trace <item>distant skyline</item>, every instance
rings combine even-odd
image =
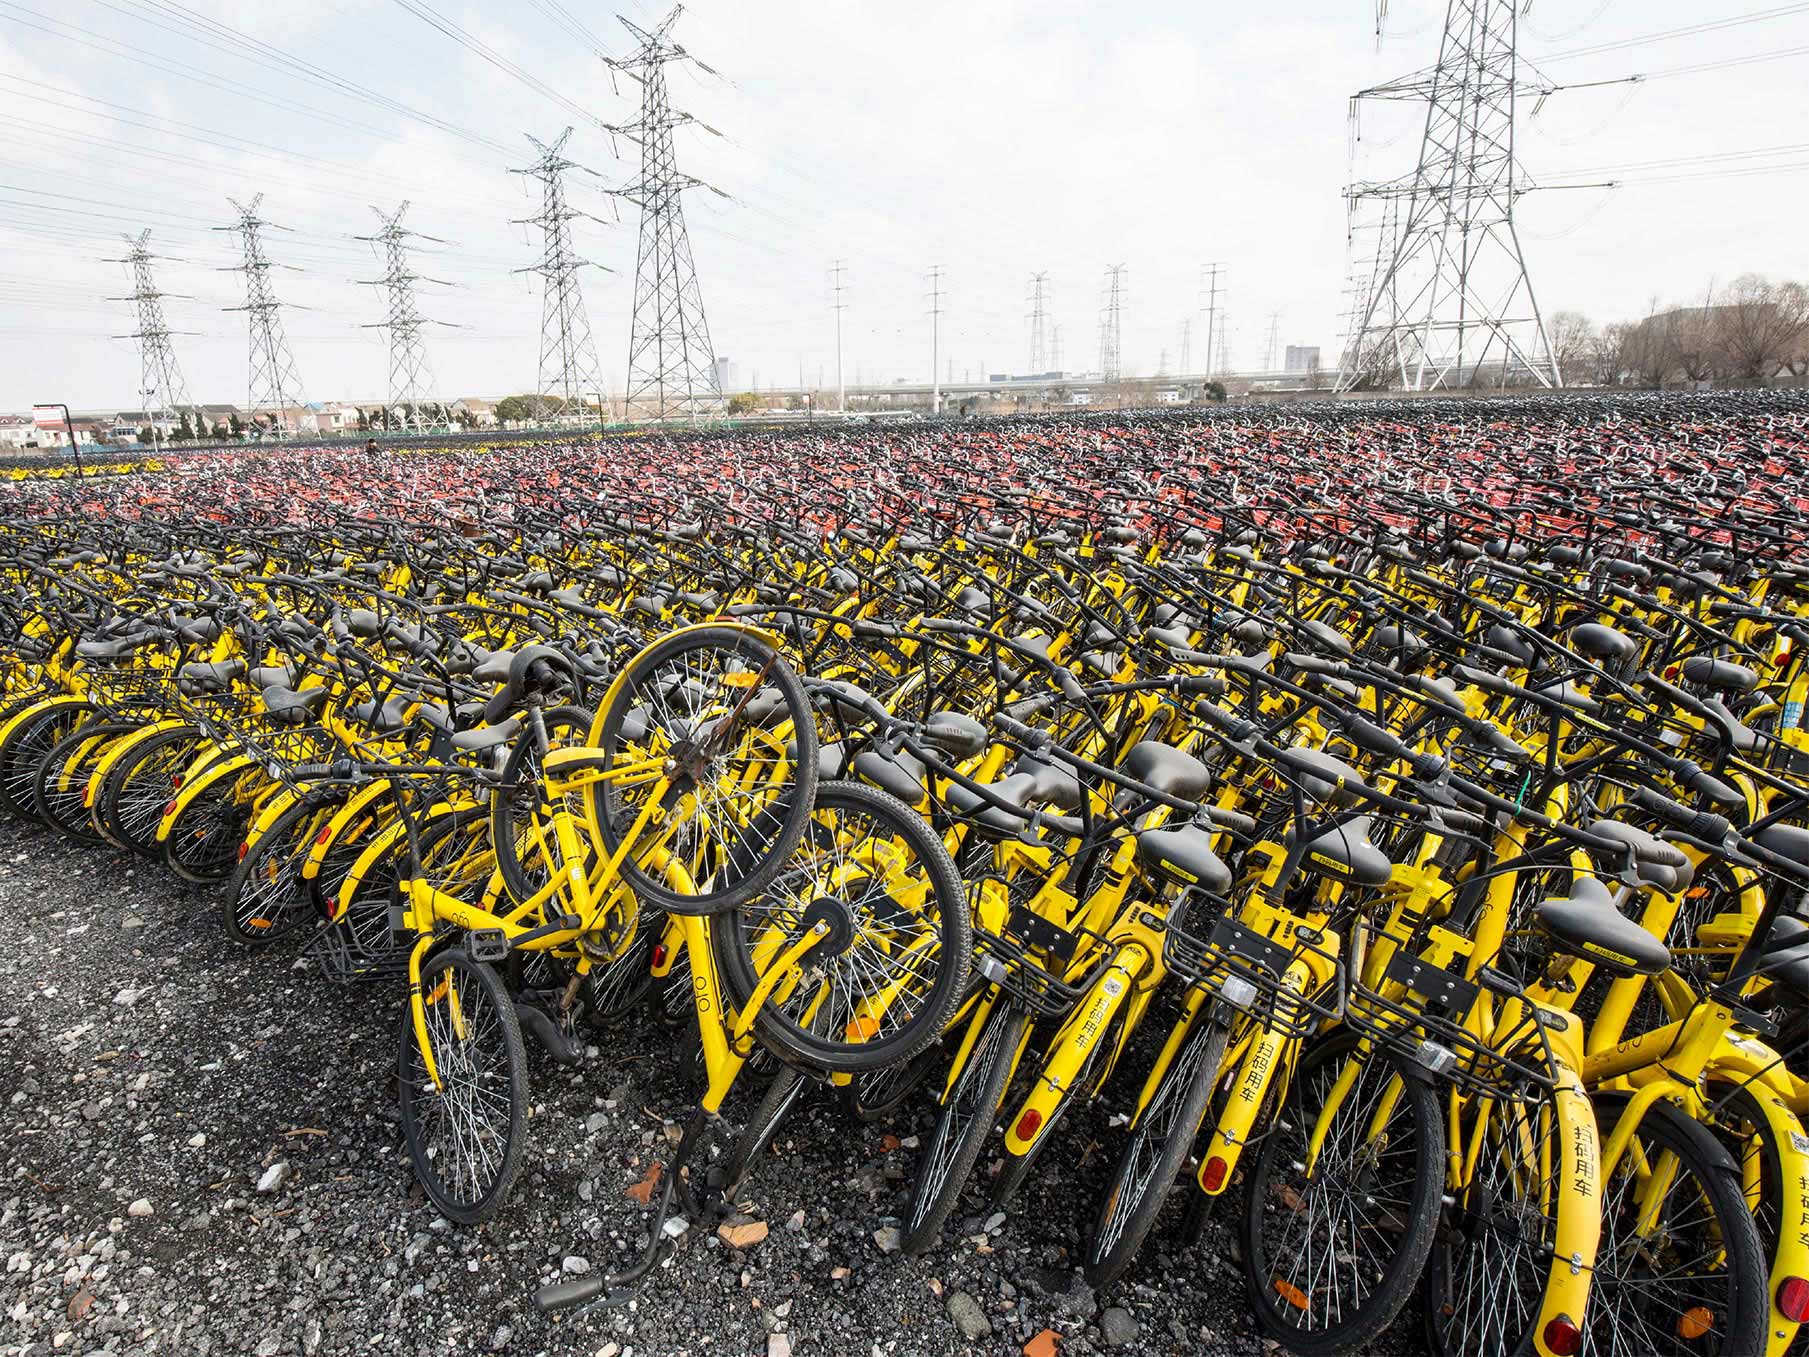
[[[713,343],[748,386],[835,380],[830,265],[845,260],[844,373],[873,382],[930,378],[929,268],[944,269],[943,363],[957,374],[1024,371],[1029,358],[1029,275],[1046,271],[1064,369],[1093,369],[1106,265],[1126,264],[1121,350],[1127,375],[1180,367],[1183,321],[1192,319],[1192,367],[1204,364],[1201,265],[1222,260],[1232,366],[1260,365],[1275,314],[1278,346],[1316,346],[1334,362],[1347,277],[1343,185],[1408,173],[1421,132],[1413,107],[1367,109],[1353,159],[1347,108],[1352,91],[1431,64],[1445,7],[1439,0],[1395,0],[1379,52],[1370,0],[1301,0],[1284,7],[1152,3],[1130,12],[1070,1],[754,6],[696,0],[675,36],[721,75],[675,69],[671,99],[702,124],[677,131],[680,166],[729,196],[695,189],[685,202]],[[195,400],[245,402],[245,319],[220,309],[241,302],[228,198],[263,192],[273,258],[293,351],[307,399],[381,399],[387,371],[380,290],[357,283],[382,273],[366,235],[405,197],[411,226],[452,243],[422,248],[417,271],[454,285],[421,289],[427,344],[442,396],[499,396],[533,387],[541,313],[533,234],[509,222],[533,212],[526,131],[547,140],[572,124],[571,155],[597,173],[571,176],[575,247],[591,261],[584,294],[608,386],[623,384],[636,237],[635,208],[598,191],[634,176],[636,148],[597,127],[637,116],[635,84],[611,76],[588,42],[621,56],[630,46],[612,3],[418,0],[5,0],[0,5],[0,172],[0,411],[55,399],[86,410],[140,405],[131,305],[120,234],[149,226],[177,352]],[[1562,90],[1520,121],[1520,159],[1538,190],[1521,201],[1521,236],[1544,312],[1579,309],[1599,322],[1642,315],[1651,299],[1688,300],[1742,272],[1808,277],[1800,237],[1809,163],[1789,140],[1796,71],[1809,47],[1809,6],[1740,6],[1710,16],[1681,0],[1537,1],[1522,22],[1522,53],[1556,84],[1585,85],[1639,73],[1645,81]],[[633,0],[619,9],[639,23],[657,22],[669,5]],[[480,53],[434,23],[463,29]]]

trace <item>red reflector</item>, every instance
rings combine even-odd
[[[84,807],[92,807],[92,789],[85,789],[83,794],[82,803]]]
[[[1791,1322],[1799,1324],[1809,1320],[1809,1279],[1793,1276],[1785,1279],[1778,1288],[1776,1295],[1777,1309]]]
[[[1561,1315],[1546,1324],[1543,1335],[1546,1347],[1557,1357],[1574,1357],[1581,1349],[1583,1337],[1581,1329],[1566,1315]]]
[[[165,804],[162,813],[163,818],[167,818],[175,812],[177,803],[173,800]]]
[[[249,851],[249,841],[242,841],[237,850],[237,860],[242,862]]]
[[[315,842],[317,846],[324,846],[329,840],[331,832],[331,825],[322,828],[317,835]]]
[[[1016,1134],[1020,1140],[1027,1140],[1034,1136],[1044,1121],[1041,1112],[1033,1108],[1024,1112],[1016,1126]]]
[[[1212,1156],[1206,1162],[1201,1177],[1201,1183],[1206,1191],[1216,1193],[1222,1188],[1228,1169],[1227,1162],[1218,1156]]]
[[[664,943],[657,943],[654,948],[652,954],[652,965],[657,968],[665,965],[668,953],[668,949]]]
[[[172,789],[179,789],[183,783],[182,775],[178,774],[170,777]]]
[[[329,897],[326,903],[326,910],[328,918],[336,918],[339,912],[339,903],[337,897]]]

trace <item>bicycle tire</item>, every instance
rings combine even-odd
[[[1618,1325],[1622,1334],[1639,1334],[1643,1350],[1658,1356],[1710,1353],[1741,1357],[1763,1352],[1770,1307],[1765,1285],[1770,1271],[1759,1230],[1748,1207],[1734,1161],[1712,1132],[1673,1104],[1661,1101],[1648,1108],[1620,1165],[1602,1186],[1603,1228],[1585,1324],[1589,1341],[1601,1351]],[[1703,1256],[1724,1256],[1727,1264],[1699,1290],[1687,1291],[1676,1276],[1666,1277],[1658,1300],[1669,1323],[1652,1323],[1638,1307],[1641,1299],[1654,1297],[1653,1278],[1642,1275],[1656,1251],[1674,1249],[1680,1228],[1674,1219],[1664,1219],[1662,1235],[1633,1237],[1621,1232],[1637,1209],[1621,1189],[1639,1179],[1628,1168],[1643,1149],[1648,1162],[1653,1150],[1674,1155],[1678,1164],[1667,1204],[1687,1177],[1699,1185],[1697,1207],[1706,1206],[1713,1217],[1704,1230]],[[1610,1134],[1628,1095],[1602,1094],[1593,1099],[1603,1131]],[[1684,1322],[1711,1322],[1709,1330],[1690,1336]],[[1692,1206],[1685,1191],[1685,1210]]]
[[[90,704],[54,701],[36,712],[27,712],[18,717],[0,742],[0,806],[19,819],[44,824],[34,805],[34,787],[40,765],[56,745],[98,716],[98,709]]]
[[[778,1056],[820,1071],[858,1073],[907,1061],[938,1038],[965,991],[971,951],[971,921],[966,892],[941,841],[920,815],[889,794],[862,784],[835,781],[820,784],[807,832],[794,856],[766,893],[718,922],[711,939],[724,985],[737,1009],[747,1003],[759,981],[754,952],[773,945],[771,929],[788,943],[820,906],[840,921],[830,939],[805,958],[831,989],[818,1003],[818,990],[774,996],[757,1013],[753,1028],[759,1041]],[[898,976],[903,987],[876,1012],[863,1008],[877,982]],[[807,1021],[809,1005],[829,1007],[832,1022]],[[842,883],[832,898],[818,885],[830,873]],[[909,998],[909,1013],[897,1015]]]
[[[740,1191],[751,1173],[754,1161],[769,1147],[779,1127],[795,1106],[810,1082],[798,1069],[782,1065],[769,1083],[754,1113],[738,1138],[725,1164],[723,1182],[725,1200],[732,1200]]]
[[[401,1125],[417,1181],[441,1214],[458,1224],[476,1224],[493,1216],[505,1203],[519,1171],[526,1140],[527,1056],[514,1006],[500,978],[489,965],[471,960],[461,948],[451,946],[432,955],[421,966],[421,991],[428,1008],[427,1029],[444,1082],[460,1081],[467,1096],[452,1098],[431,1092],[408,1004],[403,1004],[398,1071]],[[484,1150],[482,1171],[472,1165],[469,1191],[454,1190],[438,1167],[448,1147],[456,1156],[467,1145]],[[442,1117],[449,1118],[503,1101],[500,1127],[492,1117],[487,1126],[456,1132],[443,1148],[436,1133]],[[460,1031],[453,1031],[450,1002],[460,1004]],[[475,1049],[481,1035],[486,1048],[481,1054]],[[483,1023],[486,1012],[494,1015],[492,1024]]]
[[[531,731],[524,731],[509,752],[502,773],[502,784],[490,797],[492,839],[504,887],[515,904],[523,904],[546,884],[557,864],[549,864],[542,853],[534,853],[534,862],[523,861],[523,835],[527,823],[540,818],[552,809],[541,800],[542,785],[539,774],[540,756]],[[593,713],[579,706],[563,706],[546,709],[542,714],[552,748],[561,747],[554,730],[577,736],[568,743],[580,743],[594,723]]]
[[[104,776],[90,812],[97,829],[112,845],[154,858],[160,857],[163,849],[156,836],[162,813],[180,783],[182,774],[193,762],[204,741],[196,726],[172,728],[151,736],[121,758]]]
[[[1013,1060],[1029,1017],[1008,1001],[1002,1001],[987,1014],[986,1023],[946,1099],[936,1124],[926,1141],[913,1190],[912,1206],[904,1221],[900,1247],[907,1255],[919,1255],[934,1245],[993,1132],[1013,1069]]]
[[[81,843],[94,845],[104,841],[94,826],[85,801],[88,781],[87,766],[118,739],[140,728],[126,722],[97,722],[78,728],[52,747],[40,762],[33,778],[32,796],[34,812],[39,819]]]
[[[759,745],[752,758],[705,750],[696,767],[711,783],[701,802],[715,810],[739,797],[748,807],[720,817],[726,824],[737,817],[760,826],[753,836],[735,827],[731,844],[698,843],[700,817],[695,814],[667,840],[692,872],[693,891],[677,892],[631,856],[622,862],[621,874],[642,900],[674,913],[717,914],[744,904],[767,888],[789,862],[809,818],[817,781],[815,718],[799,678],[769,641],[737,628],[705,626],[673,634],[634,657],[615,687],[611,706],[599,715],[591,742],[602,750],[607,766],[619,766],[671,751],[686,752],[689,712],[672,713],[669,695],[681,690],[694,710],[729,707],[723,723]],[[588,787],[590,821],[612,857],[646,805],[641,788],[599,781]],[[779,706],[756,723],[741,710],[753,678],[761,675],[779,699]],[[683,802],[693,775],[688,773],[667,791],[663,812],[671,813]],[[724,795],[718,788],[736,758],[744,789]],[[716,679],[714,693],[703,679],[705,673]],[[783,754],[783,730],[793,749]],[[658,720],[648,714],[658,705]]]
[[[255,844],[235,866],[222,902],[222,918],[226,933],[240,944],[253,947],[268,944],[318,915],[301,872],[316,829],[326,808],[317,804],[297,803],[287,808],[262,833]]]
[[[263,779],[262,771],[248,766],[216,779],[203,788],[174,813],[162,844],[164,861],[171,871],[186,880],[204,885],[229,879],[238,862],[238,847],[244,840],[254,814],[255,801],[236,794],[241,780],[248,776]]]
[[[1210,999],[1195,1019],[1171,1065],[1127,1139],[1126,1147],[1089,1241],[1085,1273],[1088,1283],[1097,1289],[1122,1278],[1153,1227],[1191,1151],[1211,1101],[1230,1032],[1217,1018]]]

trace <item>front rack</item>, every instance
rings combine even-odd
[[[1335,952],[1325,946],[1326,934],[1305,927],[1296,931],[1292,947],[1285,946],[1238,920],[1229,901],[1196,888],[1189,890],[1169,916],[1164,937],[1164,961],[1170,971],[1189,984],[1205,988],[1290,1039],[1305,1040],[1324,1023],[1339,1020],[1346,1006],[1344,969]],[[1310,955],[1329,963],[1335,979],[1315,992],[1298,991],[1284,981],[1290,969]]]
[[[974,938],[977,971],[998,986],[1008,997],[1039,1019],[1059,1018],[1069,1013],[1089,989],[1094,975],[1091,970],[1076,981],[1063,980],[1077,957],[1099,955],[1102,964],[1110,955],[1107,938],[1085,926],[1069,929],[1032,911],[1026,904],[1013,900],[1003,929],[998,932],[976,927]],[[976,880],[972,888],[978,891],[983,881],[1003,879],[990,876]],[[1051,962],[1060,967],[1060,974],[1050,969]]]
[[[1427,961],[1419,951],[1425,944],[1425,931],[1417,929],[1402,938],[1359,916],[1353,926],[1362,956],[1381,943],[1394,948],[1382,975],[1384,988],[1371,987],[1360,974],[1350,978],[1345,1022],[1366,1041],[1391,1050],[1453,1084],[1470,1097],[1535,1101],[1555,1087],[1555,1062],[1540,1010],[1525,999],[1523,988],[1500,971],[1485,970],[1489,984]],[[1484,990],[1499,997],[1521,1001],[1522,1017],[1510,1030],[1485,1038],[1467,1025]]]

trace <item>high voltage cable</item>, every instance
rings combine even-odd
[[[1590,55],[1622,50],[1651,43],[1727,29],[1802,13],[1809,12],[1809,3],[1796,3],[1777,7],[1628,38],[1573,49],[1534,58],[1539,65]]]

